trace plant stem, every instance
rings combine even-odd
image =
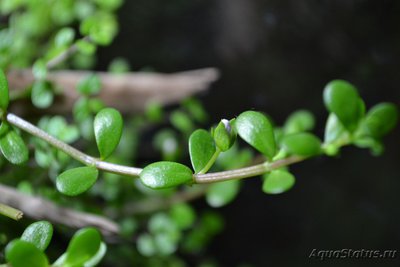
[[[1,214],[17,221],[21,219],[23,216],[23,212],[19,210],[4,204],[0,203],[0,214]]]
[[[216,150],[213,155],[208,162],[204,168],[197,173],[199,174],[203,174],[207,173],[207,172],[213,165],[221,152],[221,151],[217,146]]]
[[[47,69],[52,69],[67,59],[76,52],[78,51],[77,41],[74,44],[54,58],[49,61],[48,61],[46,65]],[[82,38],[83,41],[90,41],[90,39],[87,35],[86,37]]]
[[[132,167],[106,162],[90,156],[55,138],[32,124],[13,114],[9,113],[6,116],[7,121],[14,126],[31,134],[32,135],[41,139],[62,151],[78,161],[86,165],[96,167],[97,169],[117,174],[129,176],[138,177],[143,169],[140,168]],[[202,184],[237,179],[246,178],[260,175],[272,170],[287,166],[304,160],[308,157],[293,156],[286,158],[271,162],[266,162],[256,165],[239,169],[212,173],[202,174],[204,173],[195,174],[193,176],[195,183]],[[217,149],[212,158],[201,172],[206,172],[212,165],[220,152]]]
[[[239,169],[219,172],[214,173],[202,174],[195,174],[194,177],[195,183],[202,184],[206,183],[210,183],[229,180],[236,179],[246,178],[260,175],[270,171],[302,161],[306,159],[306,157],[294,156],[293,156],[273,162],[266,162],[248,167],[243,168]]]
[[[102,170],[113,173],[131,176],[139,176],[142,169],[138,168],[125,166],[102,161],[99,159],[90,156],[55,138],[44,131],[38,128],[32,124],[15,115],[9,112],[6,117],[7,121],[11,124],[29,133],[34,136],[39,138],[43,140],[67,154],[78,161],[86,165],[95,167],[100,170]]]

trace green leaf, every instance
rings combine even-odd
[[[287,191],[292,188],[295,183],[295,178],[290,172],[282,170],[275,170],[271,172],[264,175],[265,179],[264,180],[262,189],[264,193],[271,194],[279,194]]]
[[[176,128],[182,132],[185,133],[190,133],[194,127],[192,122],[188,115],[187,114],[183,112],[178,110],[171,113],[170,118],[171,124]]]
[[[176,226],[183,230],[188,228],[193,225],[194,221],[195,221],[196,215],[192,207],[189,205],[185,203],[178,203],[180,204],[176,204],[171,208],[170,213],[171,219],[175,222]]]
[[[307,133],[295,133],[297,134],[293,134],[285,136],[282,141],[282,145],[286,151],[287,151],[292,154],[304,156],[310,156],[315,155],[321,152],[321,143],[319,139],[315,136],[313,134]]]
[[[31,98],[32,102],[36,107],[41,108],[47,108],[53,103],[54,95],[52,90],[51,85],[48,81],[39,80],[34,83],[32,87]]]
[[[69,244],[66,252],[66,256],[64,266],[69,266],[73,267],[84,266],[84,264],[92,259],[98,252],[101,247],[101,236],[98,230],[94,228],[85,228],[78,231],[73,237]]]
[[[201,123],[203,123],[207,121],[208,117],[208,115],[201,103],[200,101],[195,98],[191,98],[193,97],[183,100],[182,104],[189,114],[197,121]]]
[[[328,118],[327,121],[325,128],[324,142],[326,143],[330,143],[339,142],[342,140],[348,140],[350,137],[348,132],[346,129],[334,113],[330,113]]]
[[[53,228],[51,224],[47,221],[39,221],[29,225],[22,234],[21,239],[22,240],[29,242],[36,246],[36,247],[42,251],[44,251],[48,246],[52,238],[53,232]]]
[[[356,129],[363,112],[363,103],[359,96],[357,91],[355,87],[349,83],[345,81],[341,80],[334,80],[326,85],[324,90],[323,97],[325,105],[330,112],[333,112],[347,129],[352,132]]]
[[[203,169],[207,164],[210,160],[216,151],[213,139],[207,130],[199,129],[192,133],[189,139],[189,152],[193,168],[195,171],[197,173]]]
[[[155,102],[151,102],[147,104],[146,107],[145,113],[147,118],[150,122],[158,122],[162,121],[163,116],[163,112],[162,107],[159,103]]]
[[[145,167],[140,174],[140,179],[143,184],[148,187],[155,189],[161,189],[173,187],[183,184],[193,184],[193,174],[191,170],[186,166],[178,163],[165,161],[159,161],[151,164]]]
[[[309,131],[313,129],[315,124],[315,119],[312,113],[306,110],[300,110],[291,114],[286,121],[284,126],[284,130],[285,134],[291,134],[300,132]]]
[[[149,234],[145,233],[140,235],[139,236],[137,240],[137,248],[140,254],[141,254],[144,256],[149,256],[147,257],[153,256],[157,253],[157,249],[154,238]]]
[[[71,44],[75,37],[75,32],[73,28],[64,27],[66,28],[62,28],[56,35],[54,41],[55,39],[55,45],[59,47],[62,47]]]
[[[96,116],[94,120],[94,128],[95,136],[98,148],[102,159],[104,159],[111,155],[119,143],[122,135],[123,124],[123,120],[121,114],[116,110],[112,108],[105,108],[99,112]]]
[[[29,242],[17,239],[8,244],[5,250],[5,256],[7,261],[14,267],[44,267],[49,266],[47,258],[43,252],[36,247],[36,246]]]
[[[216,145],[222,152],[224,152],[230,149],[234,143],[236,139],[236,134],[235,130],[231,128],[231,122],[225,119],[224,118],[212,132],[213,137]]]
[[[276,152],[276,145],[274,133],[273,128],[271,123],[266,116],[259,112],[251,111],[247,111],[240,114],[237,118],[235,123],[237,131],[240,137],[252,146],[262,153],[271,161]]]
[[[98,170],[93,167],[77,167],[79,168],[70,169],[66,171],[59,175],[56,179],[56,186],[59,191],[64,194],[70,196],[75,196],[80,194],[86,191],[93,186],[96,181],[98,177]]]
[[[80,81],[77,87],[77,91],[82,94],[84,95],[88,95],[95,94],[99,93],[101,89],[101,82],[97,75],[93,74],[86,76],[85,78]]]
[[[43,60],[39,60],[35,62],[32,69],[33,75],[36,80],[42,80],[46,79],[47,73],[47,69],[46,64]]]
[[[207,202],[210,206],[215,208],[224,206],[234,200],[239,191],[240,181],[238,180],[229,180],[231,181],[227,181],[215,183],[211,184],[207,191],[206,196],[206,198]]]
[[[371,109],[366,116],[365,121],[365,126],[370,135],[375,138],[380,138],[388,133],[396,126],[398,118],[398,111],[396,105],[389,103],[380,103]]]
[[[7,109],[9,104],[9,90],[8,85],[7,78],[5,74],[1,68],[0,71],[0,114],[2,110],[4,113]]]
[[[13,164],[21,164],[27,161],[28,159],[29,154],[28,149],[23,140],[14,130],[11,130],[1,137],[0,138],[0,149],[6,159]]]
[[[85,55],[93,55],[96,51],[96,45],[87,40],[81,39],[76,42],[76,45],[79,51]]]

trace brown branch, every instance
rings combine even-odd
[[[219,73],[217,69],[213,68],[206,68],[195,70],[169,74],[151,73],[137,73],[115,74],[104,72],[95,72],[99,76],[102,82],[102,90],[99,97],[109,106],[114,107],[124,113],[132,113],[144,110],[147,104],[152,100],[164,105],[177,103],[184,98],[206,90],[210,87],[210,84],[218,79]],[[55,71],[48,74],[48,79],[56,84],[62,89],[61,96],[48,112],[63,113],[70,113],[78,95],[75,88],[81,79],[94,72],[62,70],[64,71]],[[7,74],[11,90],[25,90],[34,80],[30,70],[13,70]],[[20,114],[32,111],[24,102],[24,105],[15,105],[19,109],[13,111]]]
[[[114,235],[119,233],[119,226],[114,222],[106,218],[92,214],[78,211],[58,206],[49,201],[36,196],[30,196],[17,191],[13,188],[4,185],[0,185],[0,202],[1,202],[19,209],[19,210],[23,211],[24,215],[31,218],[39,220],[47,220],[51,222],[68,226],[74,228],[80,228],[89,226],[93,226],[97,228],[106,236]]]

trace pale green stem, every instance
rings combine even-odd
[[[207,173],[207,172],[213,165],[217,159],[219,155],[221,152],[221,151],[217,146],[216,150],[208,162],[203,169],[198,172],[198,174],[203,174]]]
[[[0,203],[0,214],[1,214],[15,220],[20,220],[23,216],[23,212],[19,210],[4,204]]]

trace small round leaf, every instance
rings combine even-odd
[[[44,253],[36,247],[36,246],[29,242],[17,239],[8,244],[5,250],[5,254],[7,262],[8,262],[14,267],[45,267],[49,266],[48,264],[48,260]]]
[[[94,74],[90,75],[89,75],[79,82],[79,83],[77,87],[77,91],[82,94],[85,95],[98,94],[101,89],[101,82],[98,76]]]
[[[31,98],[33,105],[37,107],[38,108],[47,108],[53,103],[54,95],[52,90],[51,85],[48,81],[39,80],[34,83],[32,87]]]
[[[232,180],[230,181],[226,181],[222,182],[214,183],[209,187],[206,194],[206,198],[207,202],[210,206],[215,208],[224,206],[234,200],[239,191],[240,181],[238,180]]]
[[[44,251],[48,246],[51,240],[53,233],[53,228],[51,224],[49,222],[45,221],[40,221],[33,223],[26,228],[21,237],[21,240],[23,240],[31,243],[36,246],[36,247],[42,251]]]
[[[313,134],[307,133],[295,133],[297,134],[293,134],[285,136],[282,141],[282,145],[285,149],[287,151],[292,154],[304,156],[311,156],[320,153],[321,149],[321,143],[319,139],[315,136]]]
[[[361,100],[355,87],[351,84],[345,81],[341,80],[334,80],[327,84],[324,90],[323,96],[324,102],[328,110],[336,115],[342,123],[348,130],[353,131],[355,130],[360,119],[362,115],[363,106]]]
[[[196,214],[191,206],[185,203],[180,203],[173,206],[172,207],[170,211],[170,216],[178,228],[182,229],[186,229],[190,227],[194,222],[196,217]]]
[[[101,236],[98,230],[94,228],[85,228],[80,230],[74,235],[67,248],[65,262],[64,261],[65,266],[84,266],[85,263],[90,260],[96,255],[100,248],[101,244]]]
[[[96,181],[98,177],[98,170],[93,167],[80,167],[68,170],[59,175],[56,179],[56,184],[58,191],[66,195],[71,196],[75,196],[80,194],[86,191],[93,186]]]
[[[165,161],[161,161],[159,162],[153,163],[145,167],[140,174],[140,180],[144,185],[153,189],[161,189],[173,187],[183,184],[189,184],[193,183],[193,174],[191,170],[186,166],[178,163]]]
[[[94,128],[95,136],[97,144],[101,157],[104,159],[111,155],[111,154],[119,144],[122,134],[123,124],[123,120],[121,114],[116,110],[112,108],[105,108],[99,112],[96,116],[94,120]]]
[[[0,138],[0,149],[6,159],[10,162],[14,164],[21,164],[27,161],[29,156],[28,149],[25,144],[23,140],[14,130],[10,130],[4,135]]]
[[[326,122],[324,138],[325,143],[331,143],[338,142],[343,139],[349,139],[349,133],[334,113],[330,113]]]
[[[380,138],[392,130],[396,126],[398,118],[398,111],[396,105],[389,103],[380,103],[372,108],[368,113],[365,120],[365,125],[370,135],[376,138]]]
[[[237,131],[240,137],[252,146],[262,153],[271,161],[276,152],[276,145],[274,133],[273,128],[271,123],[266,116],[259,112],[251,111],[247,111],[240,114],[237,118],[235,123]]]
[[[189,139],[189,150],[192,166],[196,173],[200,171],[205,167],[216,151],[213,139],[207,130],[199,129],[192,133]]]
[[[300,110],[291,114],[286,121],[284,126],[284,130],[285,134],[291,134],[300,132],[309,131],[313,129],[315,124],[315,119],[312,113],[306,110]]]
[[[0,111],[6,111],[8,107],[9,103],[9,90],[8,85],[7,78],[5,74],[1,68],[0,70]]]
[[[282,170],[275,170],[271,172],[264,175],[265,179],[264,180],[262,189],[264,193],[271,194],[279,194],[287,191],[291,188],[292,188],[295,183],[295,177],[290,173],[286,171]]]

